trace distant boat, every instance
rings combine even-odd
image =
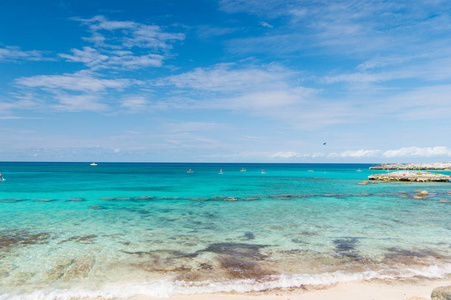
[[[223,174],[222,168],[219,173],[219,174]]]
[[[186,172],[188,173],[192,173],[194,172],[190,169]]]
[[[91,166],[96,166],[98,165],[94,162],[89,165]]]
[[[239,171],[242,172],[246,172],[246,170],[247,169],[243,168]]]
[[[266,174],[266,172],[264,170],[263,168],[261,174]]]

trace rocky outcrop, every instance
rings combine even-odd
[[[369,176],[369,180],[390,181],[400,181],[421,182],[449,182],[451,178],[450,176],[442,174],[426,172],[404,171],[393,172],[387,173],[377,174]]]
[[[433,290],[431,295],[431,299],[434,300],[451,300],[451,286],[445,286],[441,287],[438,287]]]
[[[369,169],[380,170],[451,170],[451,162],[445,162],[441,163],[419,163],[397,164],[383,164],[379,166],[370,167]]]

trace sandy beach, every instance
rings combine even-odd
[[[340,283],[332,286],[301,288],[286,290],[275,290],[257,293],[239,294],[207,294],[185,295],[176,295],[165,299],[176,300],[208,300],[212,299],[221,300],[270,300],[274,299],[293,300],[334,300],[338,299],[355,300],[422,300],[429,299],[434,288],[441,286],[451,285],[451,277],[433,280],[429,279],[414,279],[390,281],[378,280],[363,282],[356,282]],[[130,300],[150,300],[163,299],[140,295],[130,298]]]

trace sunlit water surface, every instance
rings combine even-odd
[[[451,203],[443,203],[438,200],[451,200],[451,186],[447,183],[386,183],[357,185],[369,175],[382,172],[368,170],[369,165],[355,164],[126,164],[100,163],[96,166],[80,163],[0,163],[0,171],[6,180],[0,183],[0,299],[28,298],[39,299],[82,297],[130,297],[136,294],[145,294],[153,296],[234,291],[242,292],[307,285],[332,284],[341,281],[411,277],[420,276],[431,278],[441,277],[451,273]],[[416,190],[428,190],[429,196],[422,199],[413,199]]]

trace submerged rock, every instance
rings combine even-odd
[[[24,230],[2,230],[0,233],[0,249],[6,249],[14,247],[18,247],[39,244],[46,244],[51,237],[49,233],[40,233],[34,234]]]
[[[78,257],[76,258],[69,258],[63,259],[57,262],[53,269],[47,271],[46,276],[47,280],[54,280],[58,279],[69,280],[79,278],[86,278],[94,265],[95,261],[92,257]]]
[[[433,290],[431,296],[431,300],[451,300],[451,286],[441,286],[443,287],[438,287]]]
[[[104,209],[104,207],[100,206],[92,206],[90,207],[89,208],[89,209],[93,209],[97,210],[100,209]]]
[[[56,200],[54,199],[36,199],[38,200],[34,200],[34,202],[52,202]]]
[[[84,199],[82,198],[70,198],[65,201],[76,201],[74,202],[80,201],[84,201]]]
[[[0,200],[1,203],[15,203],[24,201],[27,199],[15,198],[9,198],[11,199],[6,199]]]

